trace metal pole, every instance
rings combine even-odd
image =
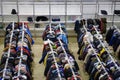
[[[19,13],[19,6],[18,2],[20,1],[17,0],[17,12],[18,22],[18,24],[20,20]]]
[[[34,35],[36,39],[36,37],[35,26],[35,21],[36,23],[35,18],[35,1],[33,0],[33,26],[34,24],[33,28],[34,26],[34,33],[35,31]]]
[[[80,20],[81,16],[81,0],[80,1],[79,5],[80,3],[80,16],[79,14],[78,20]]]
[[[33,0],[33,22],[35,25],[35,1]]]
[[[52,31],[51,26],[52,19],[51,18],[51,2],[49,0],[49,21],[50,33]]]
[[[112,0],[111,6],[112,4],[111,8],[111,12],[113,15],[114,11],[113,13],[114,9],[113,11],[114,7],[113,9],[114,5],[114,2]]]
[[[114,0],[113,2],[113,11],[115,10],[116,6],[116,2]],[[115,17],[114,11],[113,13],[113,17],[112,22],[112,26],[114,26],[114,15]]]
[[[65,25],[67,28],[67,0],[65,0]]]
[[[100,5],[99,4],[99,0],[98,1],[98,16],[99,16]],[[98,18],[99,17],[97,17],[97,18]]]
[[[49,23],[51,26],[51,2],[49,0]]]
[[[83,7],[82,0],[81,1],[81,18],[83,18]]]
[[[3,15],[3,0],[1,0],[1,10],[2,22],[2,27],[3,25],[4,18]]]
[[[95,18],[98,18],[99,12],[99,5],[98,0],[96,0],[96,9]]]

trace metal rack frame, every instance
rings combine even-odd
[[[33,22],[29,24],[33,24],[31,25],[33,26],[38,23],[39,24],[43,23],[46,24],[52,23],[51,20],[52,16],[53,16],[51,12],[51,5],[56,5],[56,3],[54,3],[55,1],[50,0],[46,1],[43,0],[39,1],[34,0],[30,0],[29,2],[32,4],[28,4],[33,6],[33,14],[31,15],[27,15],[29,16],[33,16]],[[83,4],[87,2],[88,1],[80,0],[74,0],[76,1],[66,0],[62,1],[62,0],[61,1],[59,0],[57,4],[58,4],[58,6],[60,2],[62,2],[65,4],[60,4],[61,5],[65,5],[65,12],[64,10],[65,14],[64,12],[65,15],[61,15],[63,17],[64,17],[64,21],[59,21],[62,23],[64,23],[67,28],[67,29],[69,30],[73,30],[73,27],[70,26],[71,27],[67,27],[70,25],[67,24],[71,24],[74,25],[74,23],[75,21],[70,20],[72,21],[67,20],[67,17],[72,16],[76,16],[77,19],[77,17],[80,18],[84,18],[84,15],[91,15],[91,14],[87,13],[89,14],[85,14],[83,13],[84,11],[83,6],[88,4]],[[49,5],[49,15],[45,15],[48,16],[50,20],[48,21],[37,22],[36,23],[35,18],[37,15],[35,13],[35,5],[45,5]],[[78,15],[68,15],[67,8],[68,10],[68,5],[76,5],[80,5],[80,14]],[[92,14],[93,15],[95,15],[95,18],[99,18],[99,16],[103,16],[98,14],[99,12],[100,6],[99,2],[100,2],[99,0],[95,0],[93,1],[97,4],[92,4],[90,5],[94,5],[96,6],[95,13],[96,14]],[[21,16],[25,16],[28,14],[24,15],[21,15],[19,14],[20,12],[19,8],[21,4],[19,3],[24,2],[22,1],[16,0],[16,4],[17,10],[18,13],[16,17],[19,19],[15,22],[20,22],[20,21]],[[9,20],[8,22],[4,20],[3,7],[3,3],[6,1],[0,0],[1,6],[0,5],[1,9],[2,23],[6,23],[7,24],[11,22]],[[111,9],[112,11],[115,10],[116,2],[120,2],[120,1],[116,1],[117,0],[113,1],[110,2],[112,2],[111,6],[112,4]],[[114,15],[108,16],[112,18],[112,22],[111,20],[110,23],[111,21],[113,26],[116,22],[120,22],[120,21],[114,21],[114,16],[116,15],[112,14]],[[31,27],[33,28],[29,28],[34,31],[36,30],[35,27]],[[21,5],[27,5],[27,3],[28,1],[24,1],[27,2],[24,4]],[[41,4],[38,3],[38,4],[35,3],[37,2],[41,2]],[[42,30],[42,27],[41,29],[37,28],[37,30]],[[21,22],[26,22],[30,23],[27,21],[23,21]],[[91,2],[89,1],[89,3],[93,3]],[[12,15],[8,15],[6,16],[10,16]],[[60,16],[60,15],[56,15],[56,16]],[[70,29],[68,29],[68,28],[72,28]],[[106,0],[105,2],[107,2]],[[59,23],[58,21],[57,23]],[[45,4],[44,3],[45,1]],[[70,3],[71,1],[71,4]],[[36,34],[35,35],[36,37]]]

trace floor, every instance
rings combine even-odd
[[[34,55],[33,70],[33,76],[34,80],[45,80],[45,78],[43,74],[44,72],[44,65],[42,64],[37,63],[39,62],[42,52],[43,46],[43,42],[41,38],[41,37],[37,38],[34,38],[35,42],[35,43],[32,47],[32,51]],[[75,57],[78,64],[79,64],[80,70],[79,72],[82,78],[82,80],[89,80],[89,77],[87,73],[85,72],[84,67],[83,61],[80,61],[77,59],[78,57],[77,53],[78,47],[76,40],[76,37],[71,37],[67,38],[69,39],[69,48],[73,53]],[[1,43],[0,48],[0,54],[1,52],[2,54],[3,47],[3,43],[4,39],[2,38],[0,38],[0,45]],[[0,55],[1,57],[1,54]]]

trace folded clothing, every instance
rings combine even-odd
[[[29,17],[28,16],[27,21],[32,22],[33,22],[33,21],[32,17]]]
[[[114,10],[114,14],[120,15],[120,10]]]
[[[101,10],[101,14],[106,15],[108,14],[106,10]]]
[[[53,18],[52,21],[60,21],[60,18]]]
[[[39,21],[48,21],[48,18],[45,16],[37,16],[36,19],[37,23]]]

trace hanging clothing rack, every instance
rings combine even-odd
[[[23,51],[23,44],[25,31],[23,30],[25,30],[24,27],[24,23],[22,23],[22,43],[21,48],[20,59],[18,68],[18,72],[17,77],[21,76],[20,75],[20,69],[22,61]]]
[[[11,44],[13,35],[14,29],[15,25],[14,27],[14,21],[12,24],[12,29],[10,39],[9,47],[7,56],[7,60],[6,61],[4,70],[3,75],[3,79],[1,80],[4,80],[7,67],[10,54]]]
[[[61,46],[64,52],[65,56],[67,59],[68,63],[70,66],[70,68],[74,77],[75,80],[77,80],[76,76],[71,64],[67,55],[67,53],[64,48],[63,45],[63,44],[60,39],[58,39]]]
[[[100,63],[101,66],[105,72],[105,74],[107,74],[108,75],[108,73],[97,55],[96,51],[94,49],[89,39],[87,38],[87,41],[90,44],[90,46],[93,52],[93,51],[99,63]],[[84,24],[83,24],[83,28],[84,28],[85,32],[88,32]],[[87,23],[87,22],[86,22]],[[86,24],[87,25],[87,24]]]
[[[7,57],[7,58],[4,69],[3,75],[3,79],[2,80],[6,79],[5,78],[6,71],[8,63],[9,58],[10,56],[11,44],[13,36],[14,28],[15,26],[13,21],[12,26],[12,28],[11,33],[9,46]]]
[[[104,48],[107,52],[109,56],[115,65],[117,69],[120,69],[118,65],[116,63],[112,56],[110,55],[110,51],[104,44],[100,39],[99,37],[98,39],[99,41]],[[94,28],[97,34],[100,35],[95,26],[93,25]]]
[[[51,44],[51,41],[48,39],[49,46],[52,53],[52,54],[55,64],[58,74],[58,76],[60,79],[61,80],[62,80],[62,78],[60,74],[59,68],[57,62],[55,58],[55,54],[54,56],[55,50],[54,52]]]

